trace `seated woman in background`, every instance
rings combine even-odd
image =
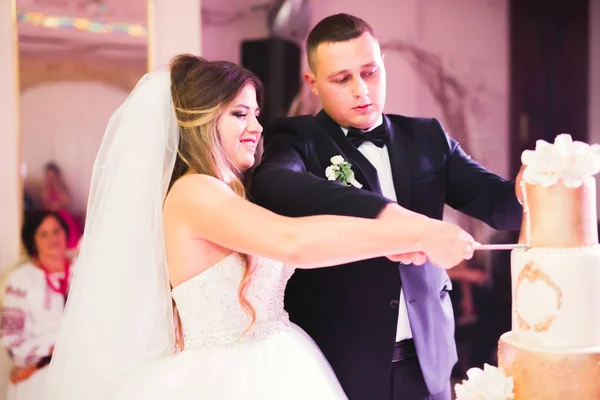
[[[6,280],[2,301],[0,332],[2,344],[15,364],[11,373],[7,400],[36,400],[40,398],[48,364],[52,354],[61,319],[72,274],[72,262],[67,256],[67,242],[68,226],[58,213],[51,211],[35,211],[28,214],[21,233],[22,240],[30,260],[9,273]]]
[[[81,228],[79,224],[68,210],[70,199],[70,193],[62,175],[61,171],[57,164],[53,162],[48,162],[44,168],[44,175],[42,185],[42,196],[43,208],[48,210],[57,211],[69,227],[69,234],[67,238],[67,248],[72,249],[76,248],[81,237]]]

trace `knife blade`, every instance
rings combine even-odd
[[[526,249],[530,247],[525,244],[479,244],[474,247],[474,250],[505,250],[522,249]]]

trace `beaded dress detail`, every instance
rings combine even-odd
[[[244,262],[240,255],[233,253],[218,263],[173,289],[172,294],[178,309],[184,336],[184,350],[174,355],[149,362],[127,380],[123,388],[113,400],[130,400],[134,399],[155,400],[173,399],[182,400],[230,400],[305,400],[309,399],[330,400],[347,399],[330,366],[312,339],[301,329],[290,321],[284,307],[284,293],[286,284],[295,269],[275,261],[262,258],[256,259],[246,296],[256,313],[256,320],[248,332],[250,318],[238,300],[238,289],[245,270]]]
[[[238,298],[238,289],[245,269],[243,260],[237,253],[232,254],[202,273],[174,288],[172,292],[180,316],[186,349],[194,349],[206,347],[239,345],[249,341],[263,339],[270,334],[289,328],[290,324],[288,315],[283,306],[285,285],[294,272],[293,268],[272,260],[260,259],[258,268],[253,272],[252,281],[245,295],[256,311],[256,320],[251,329],[244,335],[250,324],[249,314],[242,307]]]

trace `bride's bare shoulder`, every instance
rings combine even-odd
[[[183,176],[176,180],[171,189],[171,191],[178,190],[192,190],[198,186],[202,187],[211,186],[220,186],[226,184],[217,178],[204,174],[193,173],[195,174],[187,174]]]
[[[191,204],[198,205],[203,202],[208,201],[212,201],[230,193],[231,189],[222,181],[214,177],[202,174],[189,174],[183,176],[176,181],[171,188],[165,200],[165,209],[176,204],[177,208],[187,204]]]

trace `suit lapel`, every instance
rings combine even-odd
[[[383,120],[387,127],[389,134],[387,141],[387,147],[390,160],[394,186],[398,204],[406,208],[410,207],[410,173],[407,152],[407,137],[401,131],[399,126],[392,124],[388,117],[384,113]]]
[[[348,141],[339,125],[332,120],[322,109],[317,115],[316,119],[321,126],[325,129],[343,154],[340,154],[352,164],[356,178],[363,186],[363,188],[382,195],[382,193],[377,172],[375,168],[357,148]]]

